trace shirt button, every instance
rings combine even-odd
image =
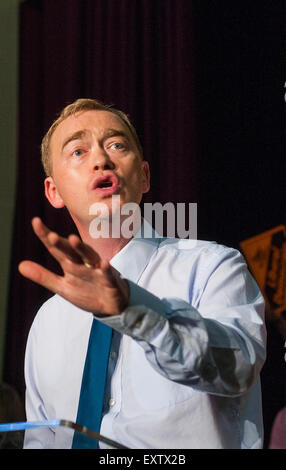
[[[114,406],[116,402],[115,399],[111,398],[109,401],[109,404],[111,407]]]
[[[140,328],[142,324],[142,320],[138,320],[135,324],[135,328]]]
[[[117,352],[113,351],[110,353],[110,357],[113,358],[115,358],[117,354],[115,353]]]

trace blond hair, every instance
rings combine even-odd
[[[52,164],[50,152],[50,143],[52,135],[59,124],[69,117],[83,111],[96,110],[108,111],[119,117],[128,128],[134,140],[141,157],[143,157],[143,153],[139,138],[136,131],[127,114],[115,108],[110,105],[106,105],[100,101],[94,99],[84,98],[80,98],[66,106],[61,112],[56,120],[54,121],[42,140],[41,147],[41,158],[44,169],[47,176],[51,176],[52,172]]]

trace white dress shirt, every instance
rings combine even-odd
[[[244,259],[238,251],[212,242],[186,240],[134,237],[112,260],[112,265],[129,281],[131,294],[128,308],[119,316],[99,318],[122,334],[119,350],[111,351],[111,357],[117,359],[110,381],[109,407],[102,420],[100,433],[132,449],[262,448],[263,430],[259,374],[265,358],[264,300],[255,282],[249,273]],[[25,364],[27,417],[29,421],[59,419],[76,420],[83,371],[93,315],[78,308],[56,294],[42,306],[35,318],[28,339]],[[26,432],[25,448],[71,448],[72,438],[57,431],[46,430]]]

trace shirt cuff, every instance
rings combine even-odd
[[[127,280],[130,290],[130,297],[128,307],[119,315],[100,317],[97,319],[124,334],[138,338],[139,340],[141,338],[147,341],[152,339],[163,329],[166,322],[168,307],[163,301],[148,291],[129,280]]]

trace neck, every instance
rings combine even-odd
[[[84,233],[80,233],[82,240],[94,249],[99,255],[101,259],[105,261],[109,261],[132,239],[120,238],[99,238],[95,239],[90,237],[89,232],[88,234]]]
[[[89,226],[84,225],[78,221],[74,220],[81,238],[83,242],[87,244],[93,248],[98,254],[102,260],[109,262],[124,246],[128,244],[133,237],[131,234],[128,238],[122,236],[121,231],[116,237],[112,236],[112,225],[110,225],[110,237],[105,237],[93,238],[90,233]],[[122,219],[121,222],[122,225]]]

